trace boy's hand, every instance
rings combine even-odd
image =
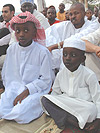
[[[98,130],[100,125],[100,119],[97,119],[95,120],[91,123],[87,123],[84,129],[88,132],[91,133],[97,133]]]
[[[21,103],[21,101],[25,99],[29,94],[29,90],[27,89],[25,90],[19,95],[15,98],[13,105],[15,106],[18,102]]]

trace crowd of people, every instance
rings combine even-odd
[[[94,5],[94,12],[89,8],[86,12],[83,4],[78,2],[71,5],[69,9],[65,11],[65,5],[62,3],[59,4],[59,10],[60,11],[56,12],[56,8],[52,5],[44,8],[42,12],[39,12],[36,5],[33,0],[20,0],[21,13],[15,16],[15,7],[11,4],[7,4],[3,6],[2,10],[2,14],[0,18],[0,71],[0,91],[1,95],[0,104],[0,119],[13,120],[21,124],[28,123],[40,117],[44,113],[45,113],[54,119],[55,122],[59,129],[64,130],[67,126],[67,124],[73,125],[78,128],[84,130],[88,132],[95,133],[98,131],[100,122],[100,45],[100,9]]]

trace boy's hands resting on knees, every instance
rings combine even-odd
[[[23,99],[24,100],[29,94],[29,90],[27,89],[25,90],[21,93],[21,94],[16,97],[13,104],[14,106],[17,105],[18,102],[21,103]]]
[[[100,119],[97,119],[95,120],[91,123],[87,123],[84,129],[88,132],[91,133],[97,133],[98,130],[100,126]]]

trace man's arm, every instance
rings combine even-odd
[[[92,52],[98,54],[96,53],[100,52],[100,46],[95,45],[87,40],[83,40],[83,39],[81,40],[85,41],[86,45],[86,52]]]
[[[50,52],[53,50],[58,49],[60,49],[58,47],[58,43],[53,45],[52,45],[48,47],[47,47]],[[61,42],[59,42],[60,47],[63,48],[63,41]]]
[[[82,37],[81,39],[85,41],[86,43],[86,51],[88,52],[92,52],[96,53],[97,56],[100,57],[100,45],[99,47],[100,41],[100,28],[94,32],[91,33],[86,36]]]

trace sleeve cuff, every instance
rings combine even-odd
[[[27,89],[29,90],[30,95],[31,95],[37,92],[37,91],[33,84],[31,83],[28,84],[24,86],[28,88]]]

